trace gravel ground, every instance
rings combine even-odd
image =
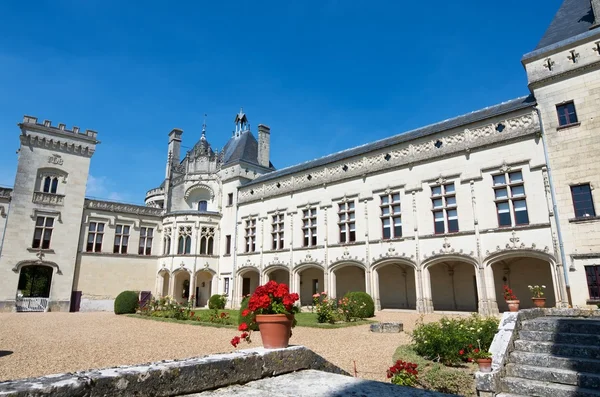
[[[146,320],[114,315],[110,313],[0,313],[0,381],[58,373],[112,366],[182,358],[233,351],[229,341],[237,332],[233,329],[204,327]],[[368,325],[336,329],[294,328],[291,343],[304,345],[350,373],[354,371],[354,360],[359,377],[377,380],[385,380],[385,371],[390,365],[392,356],[397,346],[409,343],[410,339],[406,333],[394,334],[377,334],[369,332]],[[377,321],[403,321],[405,331],[412,331],[415,322],[421,315],[408,312],[384,312],[377,313]],[[260,346],[260,336],[256,334],[251,345],[240,345],[241,348]],[[440,319],[438,314],[424,315],[425,322]]]

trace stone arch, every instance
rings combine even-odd
[[[455,253],[451,253],[449,254],[438,254],[428,257],[422,261],[421,266],[424,270],[433,265],[437,264],[441,262],[456,261],[461,261],[469,263],[473,265],[477,270],[480,266],[479,262],[473,257],[465,254]]]
[[[368,270],[368,266],[363,263],[362,261],[354,259],[341,259],[343,260],[338,260],[334,262],[333,261],[329,267],[330,272],[331,271],[335,271],[344,267],[350,266],[354,266],[359,267],[366,271]]]
[[[217,289],[217,273],[209,267],[204,267],[199,269],[193,274],[194,280],[193,284],[194,288],[192,294],[194,297],[194,307],[207,307],[210,297],[214,294]]]
[[[266,276],[270,273],[277,270],[290,271],[290,268],[284,264],[271,264],[273,265],[269,265],[263,269],[263,275]]]
[[[333,262],[329,268],[329,273],[331,281],[331,296],[341,298],[348,292],[367,292],[367,279],[368,266],[356,259],[344,259]]]
[[[497,251],[487,256],[484,261],[487,283],[486,285],[490,299],[494,300],[500,312],[507,311],[508,307],[504,299],[503,290],[504,285],[508,285],[513,291],[520,303],[520,308],[524,309],[533,307],[531,296],[528,285],[545,285],[544,296],[546,300],[546,307],[555,307],[562,301],[561,276],[555,257],[546,251],[528,248],[510,249]]]
[[[237,271],[238,296],[245,296],[253,293],[256,288],[260,285],[260,281],[261,277],[260,269],[254,266],[244,266]]]
[[[162,267],[162,268],[158,270],[157,275],[160,281],[158,287],[158,291],[162,297],[168,296],[169,295],[169,291],[171,278],[171,272],[166,267]]]
[[[193,193],[197,191],[205,190],[209,192],[209,197],[211,201],[214,199],[215,195],[214,191],[209,185],[203,184],[196,184],[187,188],[184,194],[184,199],[187,200],[192,194]]]
[[[191,285],[192,272],[188,269],[184,267],[179,267],[181,268],[176,269],[171,272],[171,276],[173,285],[173,298],[181,303],[185,303],[189,298],[191,293],[190,289]]]
[[[316,293],[327,292],[328,287],[325,282],[325,269],[320,263],[314,262],[304,262],[296,265],[293,269],[293,277],[295,286],[295,290],[300,294],[300,301],[302,306],[311,306],[313,303],[312,295]]]
[[[417,306],[417,297],[420,296],[417,271],[417,264],[410,260],[404,257],[386,257],[374,262],[371,266],[371,272],[373,280],[372,294],[378,310],[385,309],[405,309],[416,310]]]
[[[42,265],[51,267],[55,269],[56,269],[56,274],[58,275],[62,275],[62,271],[60,269],[59,265],[54,262],[41,260],[36,261],[28,260],[22,260],[17,263],[12,269],[13,272],[18,273],[19,273],[22,267],[32,265]]]
[[[376,270],[381,267],[391,264],[398,263],[410,266],[416,270],[418,267],[416,263],[408,258],[404,257],[385,257],[375,261],[371,263],[370,270]]]
[[[481,282],[479,262],[471,256],[459,253],[436,254],[422,262],[423,293],[429,310],[442,311],[459,311],[476,312],[480,310],[480,298],[485,295]]]
[[[19,276],[17,289],[19,292],[17,298],[49,298],[51,290],[54,273],[55,268],[41,262],[30,262],[19,267]]]

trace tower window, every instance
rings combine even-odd
[[[232,206],[233,204],[233,193],[228,193],[227,204],[228,206]]]
[[[202,200],[198,202],[198,211],[202,212],[206,212],[207,210],[207,202],[206,200]]]
[[[43,217],[37,216],[36,223],[32,245],[32,248],[49,249],[50,245],[51,237],[53,229],[54,218],[50,217]]]
[[[58,185],[58,177],[46,176],[43,180],[43,184],[42,191],[45,193],[50,193],[55,194],[57,193]]]
[[[559,123],[559,126],[565,126],[577,123],[578,120],[574,104],[572,101],[556,106]]]

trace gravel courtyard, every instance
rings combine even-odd
[[[238,332],[233,329],[205,327],[137,319],[108,313],[0,313],[0,381],[94,368],[191,357],[233,351],[229,341]],[[386,369],[390,366],[392,355],[398,345],[409,343],[410,339],[406,333],[394,334],[376,334],[369,332],[368,325],[336,329],[294,328],[291,343],[306,346],[352,374],[355,359],[359,377],[384,381]],[[376,319],[382,321],[403,321],[405,331],[411,331],[420,316],[414,312],[379,312]],[[251,345],[240,344],[241,349],[260,346],[260,335],[255,334]],[[424,316],[424,321],[435,321],[442,315],[432,314]]]

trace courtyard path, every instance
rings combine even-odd
[[[205,327],[145,320],[115,315],[111,313],[0,313],[0,381],[96,368],[182,358],[234,351],[229,342],[237,332],[233,329]],[[392,356],[397,346],[409,343],[410,339],[406,333],[394,334],[376,334],[369,332],[368,325],[336,329],[319,329],[303,327],[295,327],[291,343],[305,346],[352,374],[355,360],[359,377],[377,380],[385,380],[385,371],[390,365]],[[411,331],[421,315],[414,313],[385,311],[377,314],[377,321],[403,321],[405,331]],[[260,346],[260,336],[256,334],[251,345],[240,344],[241,349]],[[437,320],[441,317],[438,313],[424,316],[425,321]]]

